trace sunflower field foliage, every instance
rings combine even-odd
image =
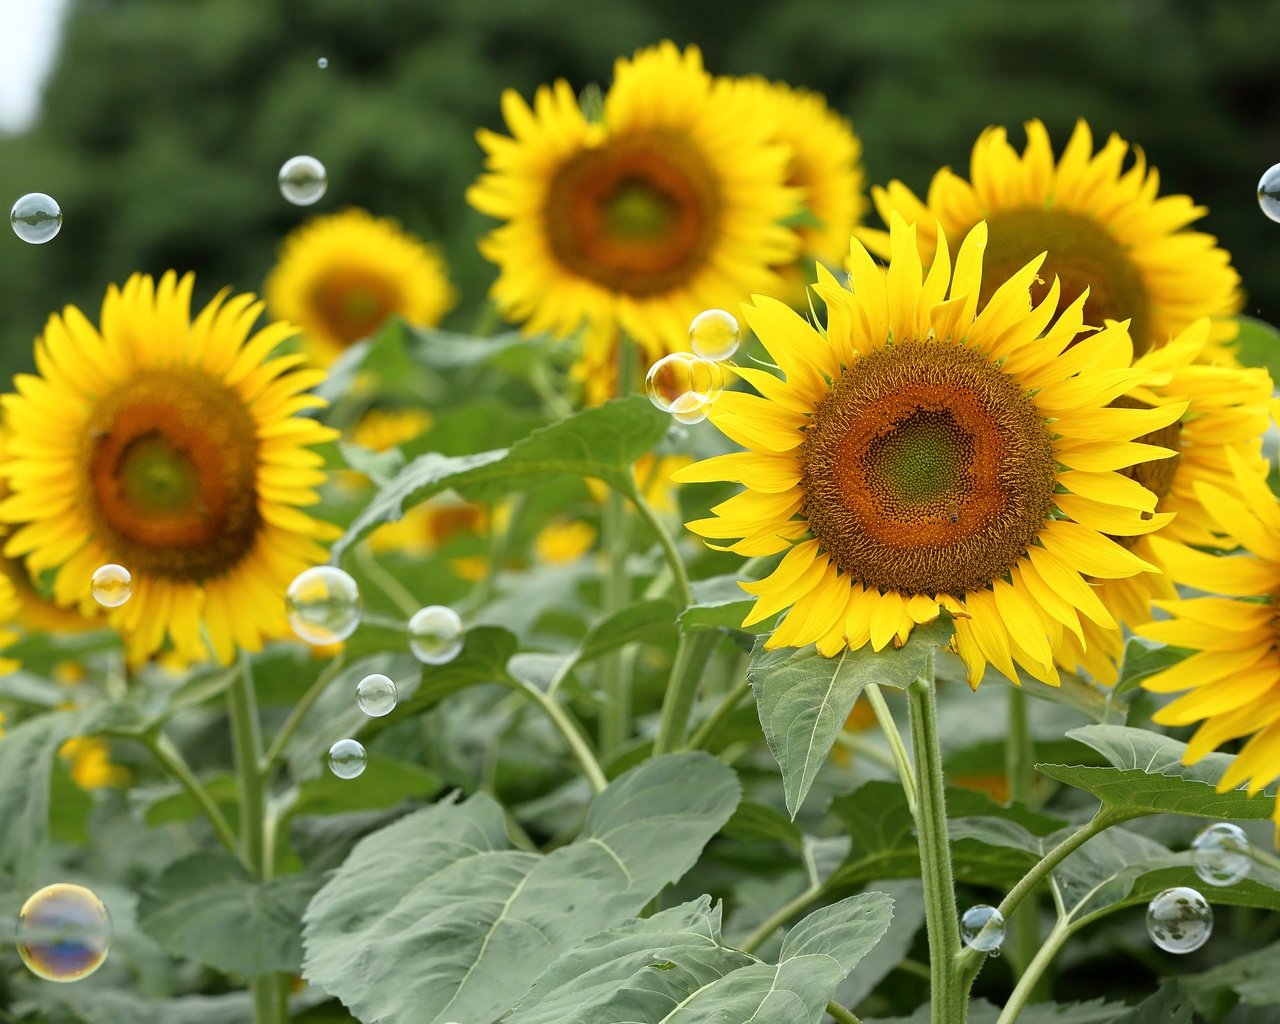
[[[1245,312],[1247,283],[1190,185],[1153,167],[1140,141],[1055,116],[987,128],[971,140],[967,167],[937,159],[920,193],[864,158],[882,148],[853,108],[756,68],[725,74],[697,47],[666,40],[618,52],[600,84],[554,75],[527,88],[495,86],[474,129],[474,176],[443,202],[493,276],[486,290],[447,245],[362,201],[360,166],[335,164],[318,207],[290,206],[265,178],[277,231],[253,288],[232,286],[198,253],[71,289],[51,302],[0,402],[0,909],[15,931],[0,951],[0,1024],[1156,1024],[1249,1024],[1280,1020],[1280,611],[1280,500],[1275,469],[1280,332]],[[69,201],[61,234],[42,247],[5,239],[16,280],[57,247],[91,244]],[[209,57],[252,44],[212,34]]]

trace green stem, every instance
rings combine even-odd
[[[629,604],[631,588],[626,563],[630,540],[630,523],[623,496],[610,487],[605,499],[602,522],[602,549],[609,561],[603,588],[603,612],[607,616],[617,613]],[[626,677],[621,650],[613,650],[602,656],[599,665],[599,685],[607,700],[600,717],[600,747],[606,757],[625,743],[630,733],[631,697],[629,681]]]
[[[728,718],[734,713],[741,702],[751,691],[750,683],[743,681],[726,694],[717,707],[697,728],[688,742],[688,747],[695,750],[703,749]]]
[[[677,591],[677,598],[682,610],[693,603],[692,589],[685,567],[674,538],[648,503],[639,489],[633,486],[627,496],[634,505],[638,514],[655,534],[663,550],[664,558],[674,578]]]
[[[762,922],[738,947],[744,952],[753,953],[780,927],[797,914],[803,911],[814,902],[822,892],[822,886],[809,886],[796,897],[781,907]]]
[[[890,748],[894,763],[906,796],[911,814],[915,817],[917,806],[917,795],[915,778],[910,759],[901,735],[879,685],[872,682],[865,687],[864,693],[875,715],[878,724]]]
[[[421,608],[421,604],[407,588],[379,563],[367,543],[355,546],[354,560],[364,576],[380,590],[396,607],[401,614],[410,617]]]
[[[235,834],[223,813],[171,740],[161,732],[155,735],[144,734],[138,738],[148,749],[157,762],[179,783],[198,804],[223,846],[231,853],[237,853],[237,840]]]
[[[931,1024],[966,1024],[967,1004],[954,961],[960,949],[960,943],[945,803],[944,775],[939,738],[932,664],[926,674],[909,685],[908,692],[913,747],[917,769],[918,801],[916,819],[925,901],[931,976]]]
[[[261,760],[260,771],[265,777],[281,758],[288,743],[308,712],[344,666],[344,655],[338,655],[321,672],[299,701],[295,704]]]
[[[254,879],[263,880],[270,877],[271,865],[266,863],[266,815],[264,779],[260,769],[262,750],[260,725],[248,655],[241,652],[240,669],[227,692],[235,763],[240,790],[240,830],[241,856]],[[275,975],[262,975],[251,980],[255,1024],[280,1024],[278,983]]]
[[[555,699],[529,683],[517,679],[515,684],[519,691],[540,708],[565,739],[591,785],[594,792],[600,793],[607,787],[608,781],[599,762],[592,751],[580,728]]]
[[[1017,983],[998,1019],[996,1024],[1012,1024],[1017,1018],[1050,965],[1070,934],[1070,927],[1066,920],[1060,919],[1051,930],[1029,965],[1019,978]]]
[[[1008,698],[1008,719],[1005,743],[1005,763],[1009,797],[1014,804],[1034,806],[1033,796],[1035,751],[1030,725],[1027,695],[1020,688],[1012,687],[1007,690]],[[1024,913],[1013,919],[1006,919],[1010,932],[1010,957],[1015,975],[1025,971],[1037,954],[1040,944],[1040,926],[1037,901],[1033,891],[1028,890],[1030,904]]]
[[[840,1024],[861,1024],[860,1019],[851,1012],[839,1004],[832,1001],[827,1004],[826,1010],[827,1014]]]
[[[997,908],[1007,922],[1011,922],[1018,907],[1052,871],[1061,862],[1095,836],[1109,828],[1133,817],[1101,807],[1090,821],[1065,838],[1028,871],[1009,892]],[[957,961],[965,980],[966,986],[971,983],[985,961],[986,954],[967,947],[959,956]]]
[[[681,632],[661,710],[659,728],[653,745],[653,757],[680,749],[684,744],[689,716],[695,700],[704,665],[717,639],[714,631]]]

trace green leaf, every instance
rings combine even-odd
[[[629,1024],[708,1024],[731,1021],[784,1021],[788,1024],[818,1024],[837,985],[887,931],[892,914],[892,900],[883,893],[865,893],[822,908],[798,923],[784,940],[779,964],[775,966],[725,946],[721,937],[719,907],[711,909],[708,897],[594,936],[557,960],[541,977],[508,1020],[510,1024],[598,1024],[605,1021],[625,1021]]]
[[[1280,379],[1280,331],[1273,325],[1249,316],[1240,316],[1236,318],[1239,329],[1235,342],[1237,349],[1237,356],[1242,364],[1249,366],[1258,366],[1266,368],[1274,379]]]
[[[401,518],[406,510],[449,488],[475,499],[490,499],[514,489],[535,485],[554,475],[567,474],[598,478],[625,492],[632,486],[629,465],[659,442],[670,422],[642,396],[631,396],[591,408],[537,430],[509,447],[453,459],[433,453],[419,456],[382,488],[333,547],[331,557],[336,565],[347,548],[383,523]]]
[[[1147,730],[1115,725],[1091,725],[1071,730],[1066,735],[1094,749],[1110,762],[1110,767],[1051,764],[1037,764],[1037,771],[1094,795],[1107,806],[1135,816],[1163,812],[1214,818],[1263,819],[1270,815],[1275,795],[1274,788],[1268,790],[1266,799],[1251,798],[1241,789],[1218,793],[1215,786],[1235,758],[1230,755],[1212,753],[1193,765],[1182,764],[1186,744]]]
[[[733,771],[705,754],[685,753],[651,760],[617,778],[591,804],[582,836],[546,855],[512,849],[501,806],[481,793],[462,803],[444,803],[420,810],[363,839],[309,906],[305,921],[305,976],[342,1000],[358,1017],[394,1024],[424,1024],[454,1020],[492,1020],[507,1011],[551,962],[586,936],[634,915],[667,884],[681,877],[732,813],[740,794]]]
[[[236,858],[224,853],[200,852],[184,858],[171,865],[142,895],[138,912],[139,926],[166,950],[230,974],[253,977],[279,971],[296,972],[301,964],[301,914],[321,882],[318,876],[300,874],[256,883]]]
[[[493,683],[509,686],[514,684],[507,667],[518,646],[517,638],[507,630],[497,626],[476,626],[465,633],[463,648],[456,657],[444,665],[423,667],[421,684],[411,698],[397,706],[401,717],[416,714],[433,707],[448,696],[472,686]]]
[[[1161,644],[1138,637],[1130,637],[1126,642],[1119,678],[1111,692],[1114,697],[1120,697],[1139,688],[1143,680],[1183,660],[1189,652],[1185,650]]]
[[[712,628],[743,629],[742,623],[755,600],[745,593],[739,584],[739,576],[730,574],[694,581],[692,587],[694,602],[679,615],[680,629],[687,631]],[[750,628],[754,632],[765,632],[765,622]]]
[[[1221,993],[1234,993],[1245,1005],[1257,1007],[1280,1005],[1280,972],[1276,971],[1277,957],[1280,957],[1280,941],[1214,967],[1200,974],[1180,977],[1180,982],[1204,1013],[1219,1003],[1216,997]],[[1223,1001],[1228,1005],[1236,1001],[1229,997]]]
[[[154,826],[193,819],[204,813],[202,808],[185,788],[176,785],[162,789],[156,788],[143,794],[143,799],[147,801],[143,819],[147,825]],[[239,786],[235,776],[227,772],[220,772],[204,777],[201,781],[209,795],[224,813],[232,816],[238,804]]]
[[[868,644],[858,651],[846,650],[831,658],[823,657],[814,646],[765,650],[762,641],[757,641],[746,673],[752,686],[765,737],[782,773],[786,806],[794,819],[862,690],[869,682],[903,688],[928,671],[934,648],[948,639],[952,628],[945,616],[929,626],[917,627],[903,648],[874,652]]]
[[[0,834],[0,868],[12,871],[23,884],[32,880],[48,839],[51,777],[54,761],[63,742],[79,734],[87,713],[77,711],[48,712],[26,720],[7,730],[0,740]]]
[[[380,810],[392,807],[409,798],[425,799],[437,793],[443,784],[436,774],[410,762],[374,755],[370,755],[365,772],[355,779],[343,780],[327,772],[303,783],[296,802],[290,810],[289,815],[329,815],[354,810]]]
[[[893,899],[893,918],[886,933],[856,968],[838,987],[834,999],[840,1005],[855,1007],[870,995],[881,981],[886,977],[909,955],[917,934],[924,923],[924,899],[921,885],[913,880],[878,880],[870,884],[869,890],[888,894]]]
[[[1018,1014],[1018,1024],[1112,1024],[1118,1014],[1125,1012],[1126,1006],[1098,999],[1083,1003],[1062,1004],[1043,1002],[1027,1007]],[[969,1024],[996,1024],[1001,1011],[985,1000],[972,1000],[969,1009]],[[865,1024],[930,1024],[930,1006],[926,1003],[910,1016],[885,1019],[868,1019]]]
[[[1194,1008],[1192,1001],[1177,981],[1164,985],[1155,993],[1128,1012],[1122,1014],[1114,1019],[1110,1024],[1192,1024]]]
[[[743,842],[778,842],[796,851],[801,849],[802,835],[798,826],[788,817],[772,807],[758,803],[743,800],[723,829],[726,835]]]
[[[409,327],[410,349],[416,361],[442,371],[470,368],[482,365],[511,348],[531,345],[530,339],[519,332],[483,337],[454,333],[440,330]]]

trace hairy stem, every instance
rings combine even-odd
[[[864,693],[875,715],[878,724],[889,746],[895,767],[897,771],[907,799],[909,808],[914,818],[917,811],[917,795],[915,778],[910,759],[901,735],[879,685],[873,683],[866,686]]]
[[[839,1004],[832,1001],[827,1004],[826,1010],[827,1014],[840,1024],[861,1024],[860,1019],[851,1012]]]
[[[1005,741],[1005,763],[1009,797],[1012,803],[1033,806],[1033,794],[1035,753],[1029,718],[1028,697],[1019,687],[1008,688],[1008,724]],[[1013,969],[1016,974],[1025,971],[1038,951],[1040,943],[1038,905],[1034,891],[1028,891],[1029,904],[1024,913],[1012,919],[1006,919],[1010,930],[1010,955]]]

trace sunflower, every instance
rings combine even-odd
[[[1210,323],[1202,318],[1163,348],[1149,351],[1134,364],[1155,374],[1150,383],[1136,387],[1116,401],[1117,405],[1145,408],[1173,403],[1188,404],[1181,419],[1139,440],[1174,450],[1177,457],[1138,465],[1123,472],[1158,496],[1157,512],[1174,516],[1157,534],[1114,538],[1141,558],[1164,570],[1164,563],[1151,541],[1156,537],[1192,545],[1223,546],[1224,542],[1215,527],[1215,517],[1197,490],[1200,484],[1228,485],[1233,476],[1226,457],[1229,450],[1254,472],[1265,475],[1266,463],[1262,455],[1262,435],[1267,427],[1272,383],[1266,370],[1196,364],[1209,344]],[[1131,628],[1151,620],[1151,602],[1177,596],[1167,574],[1144,572],[1127,578],[1091,581],[1099,598],[1118,623]],[[1124,636],[1085,620],[1081,636],[1065,634],[1056,660],[1071,672],[1083,666],[1093,678],[1107,686],[1116,683]]]
[[[314,362],[326,366],[347,347],[376,333],[389,317],[397,314],[413,326],[433,327],[458,301],[440,252],[404,231],[391,219],[376,218],[362,209],[351,209],[337,214],[316,218],[302,225],[285,239],[279,261],[266,280],[264,292],[274,316],[300,325]]]
[[[770,648],[816,643],[821,654],[904,642],[916,624],[935,620],[944,609],[955,618],[953,645],[975,687],[989,662],[1016,682],[1016,663],[1041,680],[1057,682],[1052,652],[1064,628],[1078,633],[1080,614],[1112,629],[1114,623],[1083,577],[1125,577],[1153,567],[1105,535],[1137,535],[1157,528],[1169,517],[1153,514],[1155,495],[1117,471],[1173,453],[1131,440],[1177,420],[1183,404],[1147,409],[1108,408],[1108,403],[1153,375],[1131,365],[1131,342],[1122,323],[1085,335],[1083,294],[1058,314],[1059,284],[1036,304],[1029,295],[1044,258],[1039,256],[994,289],[980,313],[987,225],[977,224],[960,245],[953,274],[946,239],[940,240],[930,272],[923,276],[914,227],[891,215],[891,261],[886,274],[856,240],[851,248],[851,292],[821,267],[816,291],[827,307],[827,327],[821,332],[777,300],[759,297],[743,313],[784,377],[744,366],[736,371],[759,395],[726,391],[711,408],[711,422],[748,451],[715,457],[675,474],[680,482],[730,480],[747,487],[688,528],[706,539],[741,538],[727,549],[752,557],[787,552],[771,575],[742,587],[758,598],[744,626],[791,608],[765,644]]]
[[[1255,793],[1280,776],[1280,645],[1277,632],[1277,594],[1280,590],[1280,504],[1267,485],[1264,471],[1231,449],[1225,454],[1232,471],[1229,484],[1200,482],[1195,490],[1216,529],[1248,550],[1242,556],[1216,556],[1156,536],[1151,543],[1174,580],[1229,597],[1202,597],[1156,602],[1171,618],[1138,627],[1139,635],[1196,652],[1180,663],[1143,681],[1144,688],[1157,693],[1186,692],[1154,714],[1154,721],[1173,727],[1201,723],[1188,744],[1183,762],[1193,764],[1229,740],[1250,737],[1217,786],[1222,793],[1247,781],[1249,793]],[[1280,831],[1280,813],[1272,813]]]
[[[821,94],[756,77],[739,80],[762,117],[770,118],[772,138],[788,147],[787,184],[800,189],[804,215],[795,226],[805,256],[831,264],[838,264],[846,254],[850,236],[867,211],[865,173],[861,163],[862,146],[849,121],[832,110]]]
[[[186,661],[206,658],[206,633],[219,662],[228,662],[237,647],[252,650],[286,630],[283,593],[296,573],[326,557],[319,541],[337,532],[300,509],[317,501],[323,458],[308,447],[335,438],[335,432],[297,414],[324,404],[305,390],[322,381],[324,371],[302,368],[303,355],[270,355],[296,329],[282,322],[252,331],[264,307],[250,295],[219,295],[192,320],[189,309],[194,277],[168,273],[158,282],[136,274],[122,288],[108,289],[98,329],[74,306],[50,318],[35,351],[38,374],[15,377],[16,393],[0,398],[11,435],[0,471],[11,493],[0,505],[0,519],[17,526],[3,548],[9,558],[23,558],[33,576],[54,569],[52,596],[59,605],[91,609],[90,576],[102,563],[119,562],[133,573],[133,597],[108,617],[125,636],[131,662],[138,663],[161,648],[166,638]]]
[[[754,289],[771,289],[778,280],[769,267],[789,263],[797,250],[797,236],[780,223],[797,208],[797,190],[785,186],[788,150],[769,138],[769,119],[756,116],[748,94],[727,80],[713,78],[704,70],[699,50],[665,43],[618,61],[599,123],[587,119],[566,81],[538,88],[532,108],[512,90],[503,94],[502,107],[511,137],[481,129],[476,137],[486,153],[486,173],[468,190],[467,199],[475,209],[505,222],[481,242],[481,252],[500,268],[491,293],[503,315],[524,322],[525,331],[567,336],[587,326],[607,338],[606,326],[618,327],[640,343],[650,359],[685,345],[690,320],[703,309],[737,303]]]
[[[1063,301],[1070,301],[1089,289],[1084,322],[1092,324],[1128,319],[1136,354],[1161,346],[1201,316],[1214,318],[1207,358],[1230,362],[1222,344],[1235,337],[1236,323],[1230,317],[1241,305],[1240,278],[1213,236],[1186,228],[1207,211],[1184,195],[1157,196],[1160,178],[1137,149],[1130,169],[1122,170],[1129,144],[1114,134],[1095,155],[1089,126],[1081,119],[1056,165],[1046,129],[1038,119],[1025,124],[1027,144],[1021,157],[1008,142],[1004,127],[990,127],[979,138],[972,151],[969,182],[945,167],[934,176],[924,204],[900,181],[871,189],[875,206],[886,223],[894,212],[917,225],[920,254],[928,261],[940,232],[953,242],[983,219],[990,230],[985,262],[992,275],[981,299],[989,298],[992,287],[1046,248],[1050,254],[1041,277],[1060,279]],[[885,232],[862,229],[858,235],[878,256],[889,254]],[[1045,292],[1043,283],[1033,293],[1038,298]]]

